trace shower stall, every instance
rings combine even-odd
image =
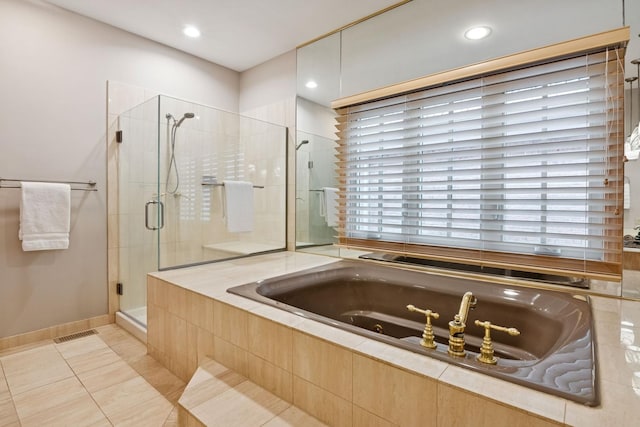
[[[326,188],[337,188],[338,184],[335,164],[337,144],[334,140],[307,132],[297,131],[296,156],[296,247],[300,249],[312,247],[331,245],[336,241],[335,237],[337,233],[335,224],[327,213],[325,194]]]
[[[146,326],[146,274],[150,272],[286,249],[286,157],[287,131],[285,127],[171,97],[159,95],[121,114],[118,119],[118,147],[117,152],[118,174],[118,289],[121,312],[141,325]],[[229,206],[225,181],[251,182],[252,194],[244,193],[242,202],[254,211],[241,232],[230,231],[225,213]]]

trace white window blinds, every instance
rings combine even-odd
[[[604,50],[441,85],[341,109],[338,120],[340,142],[338,168],[341,184],[341,217],[340,244],[414,254],[435,258],[453,258],[473,263],[508,265],[531,270],[552,269],[594,277],[620,275],[622,235],[621,201],[622,175],[622,52],[617,49]]]

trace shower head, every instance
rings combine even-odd
[[[183,116],[176,124],[176,125],[174,126],[179,127],[185,119],[190,119],[195,117],[195,114],[190,112],[188,112],[183,115]]]
[[[296,152],[301,146],[309,143],[309,140],[302,140],[296,147]]]

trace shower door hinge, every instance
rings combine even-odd
[[[123,295],[123,284],[121,283],[117,283],[116,287],[116,291],[118,295]]]
[[[117,130],[116,133],[116,142],[121,143],[123,142],[123,131],[121,130]]]

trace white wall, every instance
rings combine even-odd
[[[280,103],[284,100],[289,100],[296,97],[296,51],[294,50],[286,53],[242,73],[240,77],[239,98],[239,110],[241,114],[257,110],[263,107],[275,104]],[[273,122],[277,124],[288,125],[284,122]]]
[[[341,96],[345,96],[502,56],[622,27],[622,0],[540,0],[534,1],[492,0],[470,0],[453,2],[448,0],[414,0],[407,4],[342,31],[342,67]],[[464,30],[476,25],[489,25],[494,29],[490,38],[480,41],[470,41],[463,38]]]
[[[240,79],[240,93],[239,110],[242,115],[284,126],[288,128],[287,161],[287,217],[286,222],[287,248],[291,249],[295,248],[295,157],[289,154],[294,152],[296,117],[296,51],[290,51],[242,73]]]
[[[314,134],[332,140],[336,140],[336,114],[334,110],[304,98],[297,98],[297,131]]]
[[[106,105],[106,80],[124,82],[231,111],[238,112],[239,74],[235,72],[128,33],[35,0],[1,0],[0,9],[0,178],[59,180],[97,180],[98,193],[73,192],[71,243],[69,250],[24,253],[18,240],[19,190],[0,189],[0,338],[107,313]]]

